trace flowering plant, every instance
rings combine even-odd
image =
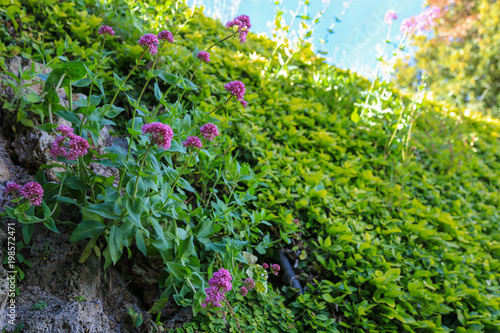
[[[241,43],[245,42],[251,25],[248,16],[242,15],[227,24],[228,35],[202,51],[196,50],[180,74],[172,74],[163,69],[165,50],[175,47],[174,34],[167,30],[144,34],[136,43],[143,48],[127,76],[110,73],[116,88],[111,94],[103,88],[103,63],[113,53],[105,51],[106,41],[119,36],[111,26],[103,25],[95,32],[100,36],[101,44],[92,63],[70,61],[52,65],[53,71],[45,78],[43,111],[45,123],[38,128],[54,136],[49,153],[52,163],[42,166],[34,181],[23,185],[9,184],[5,191],[14,196],[15,207],[6,207],[6,214],[23,224],[23,238],[28,244],[33,234],[33,223],[42,222],[50,229],[58,232],[56,223],[61,212],[72,206],[78,207],[81,218],[71,236],[71,241],[88,241],[79,261],[84,262],[93,251],[104,259],[104,269],[117,263],[125,253],[135,249],[143,255],[158,255],[164,260],[166,275],[160,275],[159,284],[166,289],[152,311],[159,312],[171,293],[179,305],[191,305],[195,313],[205,307],[219,306],[225,292],[231,291],[231,277],[241,282],[242,266],[249,264],[242,255],[242,250],[251,251],[256,245],[239,234],[238,220],[249,214],[245,203],[256,198],[252,195],[259,181],[248,165],[240,165],[226,150],[222,124],[216,112],[223,109],[236,113],[249,104],[244,98],[247,89],[242,81],[223,83],[217,88],[226,95],[212,111],[185,110],[181,101],[188,92],[198,90],[193,79],[202,66],[210,66],[210,52],[228,38],[237,37]],[[105,128],[115,125],[117,121],[125,122],[128,135],[124,145],[103,146],[101,136]],[[129,81],[139,82],[135,76],[144,66],[148,57],[152,57],[141,89],[130,91]],[[218,272],[206,282],[208,264],[212,260],[227,268]],[[142,102],[151,81],[154,81],[155,106]],[[71,95],[74,87],[90,89],[88,95],[73,103]],[[69,102],[62,111],[57,92],[61,88],[68,90]],[[243,295],[254,287],[248,281],[237,288]],[[47,180],[46,169],[54,171],[57,182]],[[56,125],[55,115],[65,120],[66,125]],[[180,91],[174,103],[168,103],[176,90]],[[131,114],[127,120],[123,105],[131,109]],[[108,174],[96,172],[100,168],[108,169]],[[198,252],[209,249],[201,258]],[[219,234],[225,234],[221,242]]]

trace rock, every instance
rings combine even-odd
[[[0,328],[6,327],[7,323],[6,308],[9,300],[9,296],[8,292],[9,288],[9,285],[7,277],[8,273],[7,272],[4,268],[0,266]],[[3,259],[3,254],[2,257]]]
[[[4,189],[7,184],[11,182],[15,182],[22,185],[30,181],[32,178],[28,170],[23,168],[18,165],[15,165],[11,159],[7,149],[11,145],[7,139],[0,135],[0,209],[3,210],[3,206],[15,197],[5,195]]]
[[[141,308],[142,301],[131,292],[131,277],[112,267],[108,268],[105,276],[102,267],[103,262],[92,253],[83,264],[78,262],[86,242],[69,242],[71,229],[58,224],[61,234],[54,233],[41,224],[36,224],[32,242],[22,253],[25,258],[31,262],[32,268],[23,267],[25,277],[19,286],[21,293],[15,298],[16,304],[17,323],[25,323],[24,332],[138,332],[131,327],[130,317],[126,312],[130,306],[138,313],[142,313],[144,319],[150,318],[148,313]],[[33,306],[45,301],[48,305],[36,311]],[[0,319],[5,316],[5,310],[0,315]],[[0,307],[2,303],[2,295],[0,291]],[[16,234],[22,234],[19,227]],[[13,328],[9,328],[8,332],[12,332]]]
[[[6,181],[10,179],[11,177],[7,162],[5,161],[8,156],[4,156],[0,155],[0,181]]]
[[[16,298],[16,323],[20,323],[24,324],[23,332],[47,332],[56,333],[101,332],[112,332],[108,317],[104,314],[101,300],[97,298],[85,301],[69,300],[62,299],[44,291],[39,286],[28,286],[22,290]],[[15,326],[9,325],[6,332],[14,332]]]
[[[16,76],[19,77],[20,69],[22,68],[22,64],[23,58],[15,56],[16,57],[5,59],[5,66],[6,64],[8,70]]]

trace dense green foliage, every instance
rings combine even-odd
[[[251,208],[264,213],[261,218],[272,223],[260,234],[243,222],[234,226],[235,234],[250,241],[249,251],[276,259],[279,246],[296,251],[305,294],[288,297],[285,301],[296,321],[295,326],[299,332],[323,331],[394,332],[497,332],[500,322],[499,285],[500,271],[499,198],[500,180],[500,123],[424,100],[415,104],[417,113],[408,114],[413,97],[393,91],[383,95],[376,91],[371,95],[379,104],[355,125],[350,116],[363,101],[369,87],[368,80],[329,66],[311,52],[298,53],[279,74],[273,73],[265,82],[261,71],[266,67],[275,44],[264,38],[250,35],[247,44],[229,41],[224,48],[212,50],[210,64],[196,74],[193,82],[201,87],[198,92],[188,92],[184,110],[196,106],[206,113],[222,99],[222,84],[236,78],[246,83],[249,108],[232,115],[232,108],[216,115],[228,135],[226,148],[242,163],[249,163],[263,185],[252,194],[258,197]],[[36,56],[29,46],[19,41],[36,40],[51,55],[65,42],[60,35],[68,34],[75,43],[64,55],[73,61],[90,57],[89,47],[96,48],[89,27],[82,36],[73,30],[85,23],[92,26],[104,23],[117,26],[115,54],[124,73],[140,51],[135,44],[141,33],[160,30],[158,24],[167,20],[144,2],[128,13],[126,2],[117,2],[122,11],[96,5],[77,15],[79,9],[54,2],[42,10],[26,2],[25,9],[35,13],[6,44],[5,52]],[[227,34],[221,24],[198,13],[192,16],[184,7],[172,5],[159,8],[170,19],[167,23],[178,43],[160,62],[160,67],[178,74],[189,54],[197,47],[201,49]],[[208,332],[224,325],[223,320],[205,317],[185,326],[188,331],[194,326]],[[248,316],[265,317],[268,312],[257,312],[249,297],[240,314],[244,322],[253,325]],[[41,33],[36,26],[45,27],[42,41],[27,36]],[[57,20],[54,7],[72,20]],[[391,140],[399,116],[403,125]],[[188,180],[197,188],[202,188],[197,177]],[[279,326],[285,322],[277,319],[266,324]],[[411,126],[411,139],[402,139]],[[142,22],[145,12],[152,21]],[[275,57],[270,68],[279,67]],[[284,318],[290,318],[290,312],[283,311]],[[154,99],[152,86],[148,96]]]
[[[416,47],[417,51],[410,63],[401,63],[397,73],[397,78],[400,86],[404,88],[414,86],[423,71],[427,72],[427,79],[429,90],[433,92],[437,99],[445,100],[454,105],[471,108],[472,110],[491,115],[497,118],[500,116],[499,106],[500,98],[500,78],[498,69],[500,64],[500,58],[498,51],[500,44],[500,22],[499,18],[500,6],[499,1],[489,0],[474,1],[466,0],[451,1],[445,0],[429,0],[428,3],[441,7],[444,13],[435,30],[430,36],[421,35],[414,38],[412,44]]]

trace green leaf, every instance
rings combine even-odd
[[[157,100],[160,101],[162,100],[162,93],[160,89],[157,81],[155,81],[154,88],[154,94]]]
[[[83,183],[83,182],[80,178],[76,177],[70,177],[65,180],[64,185],[72,189],[86,191],[90,189]]]
[[[24,242],[26,245],[29,244],[34,232],[34,224],[23,224],[22,227],[22,234]]]
[[[169,262],[167,264],[166,262],[167,268],[167,270],[171,273],[178,279],[182,280],[188,277],[192,274],[191,270],[187,267],[177,263]]]
[[[185,179],[181,178],[178,179],[178,184],[183,188],[191,192],[195,192],[195,190]]]
[[[110,230],[110,232],[108,242],[110,253],[111,259],[115,265],[120,258],[122,254],[122,246],[123,248],[121,234],[118,230],[117,226],[113,225]]]
[[[127,184],[126,189],[127,193],[130,197],[135,199],[134,194],[135,188],[135,184],[138,176],[134,176]],[[142,198],[145,196],[146,192],[146,188],[144,184],[144,182],[140,176],[138,182],[137,187],[137,191],[135,195],[138,198]]]
[[[105,202],[103,203],[86,206],[82,208],[83,212],[87,211],[90,212],[95,213],[105,218],[114,219],[118,218],[119,217],[121,213],[117,206],[115,202],[111,203],[112,202]]]
[[[89,240],[89,241],[86,246],[79,259],[79,263],[83,263],[86,261],[90,254],[92,250],[96,245],[97,240],[99,236],[97,236]]]
[[[360,115],[359,117],[358,113],[356,108],[351,115],[351,119],[354,123],[358,123],[360,119]]]
[[[85,87],[89,86],[92,82],[92,80],[91,79],[87,77],[80,80],[76,81],[72,83],[72,86],[79,87]]]
[[[193,253],[194,249],[194,245],[193,241],[194,237],[190,236],[182,241],[179,246],[177,250],[178,251],[177,256],[177,258],[187,258]]]
[[[153,305],[149,311],[150,313],[155,314],[161,312],[168,302],[169,298],[167,297],[165,298],[161,298],[156,301]]]
[[[76,242],[88,238],[95,238],[102,234],[106,228],[104,224],[98,221],[92,220],[85,220],[80,222],[73,232],[70,238],[70,242]]]
[[[147,253],[147,249],[145,244],[143,235],[141,231],[141,230],[138,229],[136,232],[135,237],[137,249],[138,248],[146,257]]]
[[[59,111],[55,111],[54,113],[64,119],[74,124],[78,124],[77,125],[81,124],[81,120],[80,119],[74,112],[70,111],[58,110]]]
[[[60,232],[57,228],[54,220],[50,217],[47,217],[43,222],[46,227],[50,230],[56,233],[60,234]]]
[[[87,72],[85,68],[85,62],[75,61],[71,62],[62,62],[51,65],[52,70],[47,79],[45,83],[43,91],[46,92],[53,86],[57,86],[62,78],[62,81],[58,88],[62,88],[70,84],[71,81],[77,81],[81,79],[85,76]]]
[[[209,236],[214,232],[214,228],[213,223],[211,220],[207,220],[203,221],[197,235],[197,238],[204,238]]]
[[[103,106],[104,111],[105,110],[107,110],[105,113],[105,116],[109,118],[113,118],[120,114],[120,113],[126,109],[119,107],[118,107],[114,105],[109,106],[109,104],[107,104]],[[109,110],[108,110],[108,106],[109,108]]]

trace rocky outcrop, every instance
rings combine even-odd
[[[127,309],[131,307],[145,318],[149,316],[144,310],[153,300],[144,301],[143,297],[157,297],[160,292],[155,281],[149,277],[142,277],[138,281],[147,281],[148,289],[147,293],[143,293],[136,283],[136,278],[126,262],[119,262],[117,266],[103,271],[103,261],[92,253],[84,263],[78,263],[86,242],[70,243],[69,239],[74,226],[58,223],[57,227],[63,233],[59,234],[50,231],[41,223],[35,225],[35,231],[30,246],[17,249],[21,256],[31,265],[17,263],[25,275],[18,283],[19,294],[15,297],[16,313],[15,323],[25,325],[21,332],[56,332],[60,333],[83,332],[139,332],[132,325]],[[4,187],[10,182],[15,182],[21,185],[33,180],[40,166],[51,162],[48,152],[55,136],[32,127],[26,127],[16,122],[16,117],[0,106],[0,210],[14,198],[4,194]],[[7,332],[13,332],[17,326],[7,325],[7,306],[9,299],[7,293],[7,271],[2,267],[0,273],[0,330],[5,327]],[[19,77],[20,70],[27,70],[33,66],[45,74],[51,70],[17,57],[5,62],[11,72]],[[112,144],[113,139],[106,127],[101,133],[101,139],[94,148],[99,151]],[[30,91],[41,93],[44,85],[35,78],[35,82],[27,82],[21,93],[26,94]],[[0,93],[4,99],[13,98],[16,92],[10,87],[1,83],[5,76],[0,76]],[[116,169],[96,165],[91,166],[96,172],[107,176],[118,175]],[[61,213],[61,219],[73,222],[79,221],[75,218],[79,211],[74,209]],[[22,237],[21,225],[15,221],[16,231],[16,241],[20,241]],[[3,248],[7,245],[5,232],[0,229],[0,244]],[[61,88],[58,92],[62,104],[67,103],[65,91]],[[54,120],[60,125],[70,125],[64,120],[54,116]],[[142,265],[144,273],[152,273],[145,261]],[[56,181],[53,173],[46,172],[48,181]],[[74,94],[75,100],[80,96]],[[1,252],[0,261],[4,258]]]

